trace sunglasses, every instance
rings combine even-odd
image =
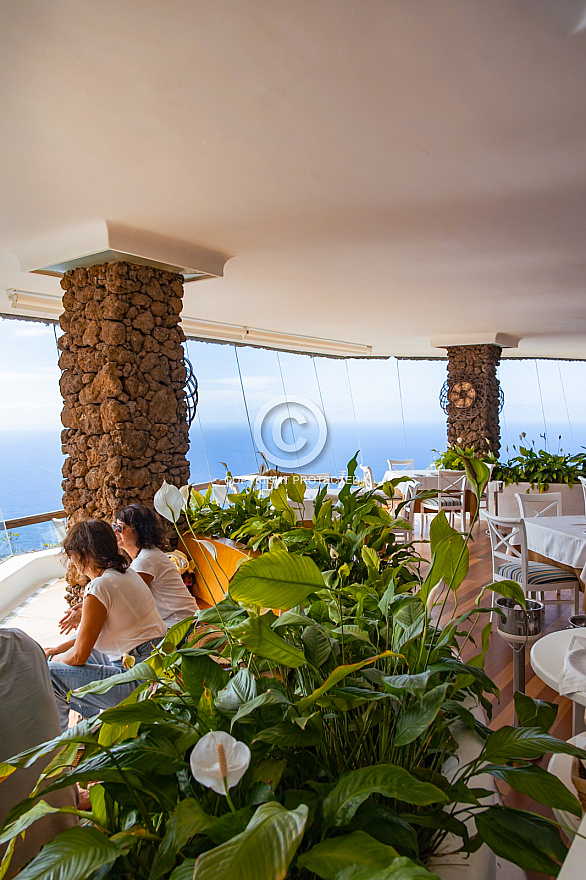
[[[112,526],[113,531],[118,534],[121,534],[124,528],[124,525],[115,523],[113,523]]]

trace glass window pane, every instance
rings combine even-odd
[[[57,365],[58,355],[53,327],[38,322],[0,319],[0,377],[2,392],[0,396],[0,507],[5,520],[62,509],[61,471],[64,458],[61,449],[61,427],[60,417],[62,405],[59,387],[60,372]],[[12,543],[14,552],[40,548],[44,544],[56,540],[50,523],[22,529]]]
[[[234,346],[187,340],[187,353],[198,381],[199,400],[196,417],[190,429],[190,449],[188,455],[192,483],[196,483],[224,476],[224,461],[233,474],[244,473],[257,470],[238,370],[238,365]]]

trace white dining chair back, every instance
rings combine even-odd
[[[376,485],[372,472],[371,468],[367,466],[361,465],[359,466],[363,472],[363,477],[365,489],[369,491],[375,489]]]
[[[572,601],[574,605],[574,613],[580,613],[580,591],[578,578],[570,572],[551,564],[529,560],[524,518],[500,518],[485,511],[483,515],[487,522],[491,545],[493,572],[493,581],[513,580],[520,584],[527,598],[537,598],[546,604],[553,604]],[[568,588],[572,593],[571,599],[561,598],[560,591]],[[559,595],[554,599],[545,599],[546,592],[555,592]]]
[[[414,459],[405,459],[399,460],[391,459],[387,459],[388,467],[389,471],[394,472],[399,472],[413,470],[414,468]]]
[[[560,492],[552,492],[550,493],[516,493],[515,495],[519,508],[521,518],[527,518],[547,516],[562,516],[562,496]]]
[[[441,509],[445,512],[449,520],[453,524],[456,513],[460,514],[464,527],[465,513],[465,497],[467,480],[465,471],[439,470],[437,474],[437,495],[421,502],[421,509],[426,519],[429,514],[437,514]]]
[[[408,542],[414,540],[415,530],[415,497],[421,484],[417,480],[404,484],[404,496],[402,500],[404,503],[400,510],[394,513],[396,516],[407,521],[410,525],[412,529],[393,529],[393,533],[402,540]]]

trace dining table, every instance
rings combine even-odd
[[[555,562],[572,571],[579,577],[583,590],[586,584],[586,516],[571,515],[573,516],[544,516],[528,517],[524,519],[527,539],[527,547],[531,555],[539,561],[543,560]]]

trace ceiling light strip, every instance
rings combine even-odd
[[[52,295],[18,290],[10,288],[7,292],[8,299],[11,304],[11,308],[18,311],[34,312],[43,316],[53,316],[60,315],[64,310],[61,297]]]
[[[210,322],[184,318],[182,322],[182,328],[188,337],[200,338],[225,342],[238,342],[303,352],[348,355],[368,356],[372,354],[372,346],[337,340],[291,334],[217,322]]]

